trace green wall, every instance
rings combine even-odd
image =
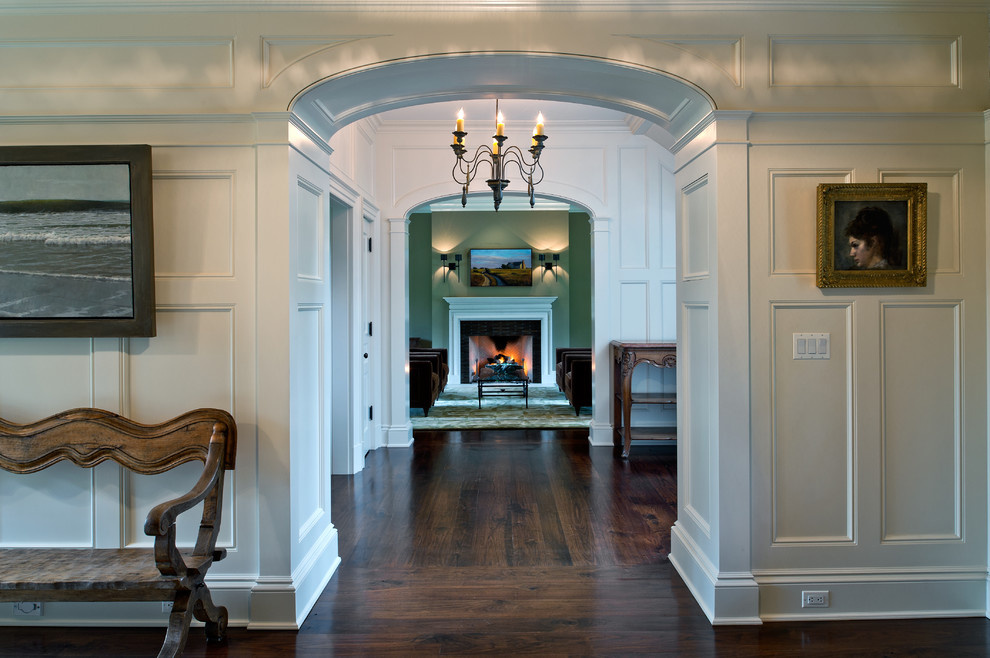
[[[432,222],[430,213],[411,214],[409,229],[409,336],[421,338],[420,346],[431,346],[432,334],[432,297],[431,264],[434,259],[432,248]]]
[[[571,213],[569,217],[570,269],[568,273],[570,280],[570,342],[568,346],[579,347],[590,347],[592,343],[591,278],[591,235],[590,216],[585,213]]]
[[[443,298],[457,296],[492,297],[510,296],[557,296],[553,306],[553,346],[591,346],[590,228],[587,213],[569,213],[565,210],[529,211],[503,211],[497,213],[462,211],[413,214],[409,231],[409,253],[410,336],[421,338],[421,344],[442,347],[448,346],[448,306]],[[494,248],[529,247],[533,249],[534,270],[532,287],[470,287],[469,250],[473,248]],[[460,269],[444,278],[440,260],[440,253],[447,253],[452,262],[454,254],[462,254]],[[556,275],[539,268],[538,256],[542,254],[560,254]]]

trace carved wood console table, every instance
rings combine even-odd
[[[676,368],[676,343],[652,343],[612,341],[611,346],[613,361],[612,387],[614,392],[613,405],[613,413],[614,443],[617,450],[621,447],[621,456],[628,459],[632,439],[676,440],[676,426],[640,428],[632,428],[630,424],[631,410],[633,404],[676,404],[676,393],[634,393],[631,386],[633,371],[638,364],[647,363],[660,368]]]

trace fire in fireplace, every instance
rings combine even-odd
[[[533,336],[468,336],[468,361],[471,365],[471,374],[476,377],[484,373],[495,378],[514,378],[521,372],[530,377],[530,369],[533,362]],[[483,372],[487,367],[488,373]]]
[[[524,366],[526,374],[533,383],[540,383],[544,357],[541,356],[542,327],[540,320],[460,320],[459,325],[459,383],[470,383],[477,374],[479,361],[483,358],[487,359],[501,353],[511,357]],[[486,339],[481,347],[478,342],[479,337]],[[494,341],[499,341],[497,347]],[[504,348],[498,349],[504,344]]]

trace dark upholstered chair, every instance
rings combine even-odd
[[[432,355],[436,357],[437,361],[437,366],[434,371],[440,376],[440,391],[445,390],[449,374],[449,368],[447,354],[447,348],[410,348],[410,358],[415,358],[424,355]]]
[[[410,378],[410,408],[423,408],[424,415],[428,415],[428,411],[434,404],[440,393],[440,377],[434,370],[432,359],[425,358],[419,359],[411,357],[409,362]]]
[[[568,360],[569,369],[564,378],[564,393],[570,404],[574,407],[576,416],[580,414],[581,407],[590,407],[592,403],[592,361],[590,357],[571,356]]]
[[[559,390],[564,392],[564,380],[566,375],[569,370],[569,359],[577,356],[591,359],[591,348],[587,348],[567,347],[568,348],[556,348],[556,364],[555,368],[556,372],[556,382]]]

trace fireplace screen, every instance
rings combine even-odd
[[[503,378],[509,379],[517,377],[520,373],[530,377],[533,360],[533,335],[524,336],[468,336],[468,360],[473,378],[482,375],[498,379]]]

